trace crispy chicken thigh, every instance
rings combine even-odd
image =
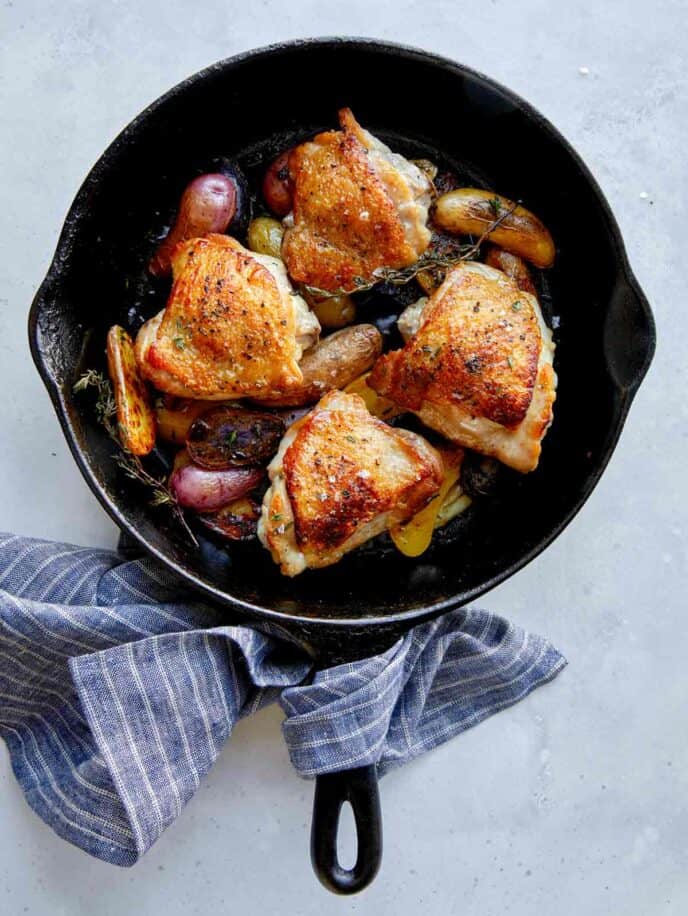
[[[290,275],[295,281],[326,290],[353,289],[357,278],[370,279],[374,270],[380,267],[402,268],[415,262],[428,246],[431,234],[427,227],[428,211],[431,201],[429,180],[414,164],[392,151],[360,126],[349,109],[342,109],[339,114],[342,130],[322,133],[292,151],[288,165],[293,182],[293,214],[287,218],[282,254]]]
[[[441,456],[421,437],[405,430],[390,427],[369,414],[361,397],[337,391],[327,394],[307,416],[290,427],[268,469],[271,485],[265,495],[258,530],[259,539],[268,548],[284,574],[293,576],[308,568],[324,567],[338,562],[344,554],[391,527],[407,520],[425,505],[438,491],[443,479],[444,468]]]
[[[456,443],[494,457],[521,472],[531,471],[538,465],[542,440],[551,422],[557,380],[552,365],[554,345],[535,296],[520,290],[513,280],[500,271],[482,264],[463,262],[452,268],[430,299],[409,308],[398,321],[407,342],[403,348],[381,357],[367,381],[374,390],[417,414],[423,422]]]
[[[298,364],[303,351],[318,339],[320,325],[302,298],[293,293],[283,265],[278,259],[248,251],[228,235],[210,235],[181,243],[174,251],[172,262],[174,282],[166,308],[142,327],[136,339],[136,353],[142,374],[160,390],[177,396],[214,400],[281,395],[302,382],[302,375]]]

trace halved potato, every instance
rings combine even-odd
[[[181,445],[185,443],[191,426],[197,417],[210,410],[224,405],[224,402],[184,399],[178,399],[178,403],[172,407],[166,406],[164,399],[156,404],[155,410],[157,422],[158,435],[166,441]],[[231,405],[232,401],[226,404]]]
[[[489,226],[510,210],[514,208],[488,236],[491,241],[507,251],[524,258],[539,268],[551,267],[555,256],[555,247],[551,235],[540,219],[527,209],[491,191],[473,188],[459,188],[443,195],[436,200],[433,218],[436,225],[447,232],[478,236],[482,235]]]
[[[242,407],[218,406],[198,417],[191,426],[187,438],[187,449],[194,464],[209,470],[221,470],[236,467],[256,466],[268,463],[277,450],[285,430],[285,422],[274,412],[251,410]]]
[[[123,448],[135,455],[142,456],[151,452],[154,447],[156,438],[156,420],[146,385],[139,373],[132,339],[122,327],[115,325],[110,328],[107,337],[107,357],[109,373],[113,385],[117,414],[119,436]]]

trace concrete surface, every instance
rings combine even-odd
[[[328,896],[311,875],[307,849],[312,787],[293,775],[279,733],[279,713],[272,709],[241,725],[207,782],[176,823],[138,866],[126,872],[95,861],[56,838],[27,808],[0,750],[0,913],[7,916],[240,913],[283,914],[518,914],[681,916],[688,911],[688,763],[686,705],[688,640],[685,620],[687,403],[685,266],[688,99],[685,1],[544,2],[349,1],[332,6],[310,0],[238,4],[224,0],[120,2],[8,0],[1,10],[0,150],[2,279],[0,307],[1,526],[18,532],[100,545],[113,545],[116,532],[79,477],[29,358],[24,325],[28,306],[50,260],[63,217],[83,176],[109,141],[142,107],[184,76],[223,56],[284,38],[320,34],[366,34],[424,46],[485,71],[523,94],[558,125],[592,167],[617,214],[635,271],[656,310],[660,339],[654,366],[638,397],[614,460],[584,511],[550,550],[485,601],[521,624],[549,635],[571,660],[566,673],[531,698],[383,781],[386,842],[384,867],[372,890],[346,901]]]

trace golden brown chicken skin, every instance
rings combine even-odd
[[[136,340],[136,353],[142,374],[160,390],[178,396],[213,400],[246,397],[277,396],[300,384],[303,377],[298,364],[304,348],[318,338],[319,324],[301,297],[294,295],[282,264],[277,259],[247,251],[239,242],[227,236],[211,234],[181,243],[174,251],[172,261],[174,282],[166,309],[143,326]]]
[[[289,169],[293,184],[293,213],[288,219],[281,254],[294,281],[324,290],[355,289],[357,279],[371,280],[374,269],[382,267],[400,268],[413,264],[428,246],[431,234],[426,225],[431,198],[429,180],[415,165],[389,149],[360,127],[349,108],[339,112],[341,130],[322,133],[291,151]]]
[[[438,492],[444,473],[442,458],[422,437],[407,431],[390,427],[369,414],[362,397],[337,391],[327,394],[311,412],[288,430],[275,457],[268,468],[271,484],[264,498],[258,534],[285,575],[293,576],[308,568],[318,568],[337,563],[344,554],[393,526],[408,520]]]
[[[557,380],[552,367],[554,345],[535,296],[520,290],[515,281],[499,270],[477,263],[461,263],[449,271],[444,282],[423,306],[410,308],[410,314],[400,318],[400,326],[410,338],[404,347],[380,358],[367,382],[374,390],[415,413],[429,426],[456,443],[494,457],[517,470],[527,472],[537,467],[543,437],[551,422]]]

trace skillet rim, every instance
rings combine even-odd
[[[460,607],[490,590],[523,568],[550,545],[576,516],[598,483],[615,449],[627,418],[632,401],[651,363],[656,343],[655,321],[651,308],[631,269],[620,229],[609,204],[596,180],[578,153],[550,121],[519,95],[481,72],[440,55],[404,44],[365,37],[324,36],[289,40],[251,49],[213,63],[182,80],[146,107],[125,126],[103,152],[83,181],[67,213],[51,263],[31,305],[28,321],[29,344],[34,363],[47,390],[71,452],[87,484],[115,524],[182,580],[214,601],[251,618],[262,618],[289,628],[295,625],[333,630],[355,628],[384,630],[399,624],[411,624]],[[417,60],[460,76],[471,78],[507,100],[562,148],[594,194],[606,224],[616,258],[617,287],[622,282],[642,311],[646,326],[646,353],[631,383],[625,386],[615,381],[619,397],[619,414],[616,426],[610,433],[605,452],[589,477],[574,506],[537,545],[521,557],[478,586],[437,602],[390,614],[364,617],[337,617],[309,616],[262,607],[237,597],[200,579],[195,573],[185,570],[158,548],[148,543],[143,535],[123,517],[118,507],[98,481],[77,440],[61,385],[48,368],[39,324],[40,314],[53,288],[59,287],[63,265],[69,259],[84,200],[90,189],[100,181],[101,173],[148,117],[167,101],[218,72],[234,68],[249,60],[312,47],[325,48],[333,45],[357,49],[362,46],[384,55],[401,56],[408,60]]]

